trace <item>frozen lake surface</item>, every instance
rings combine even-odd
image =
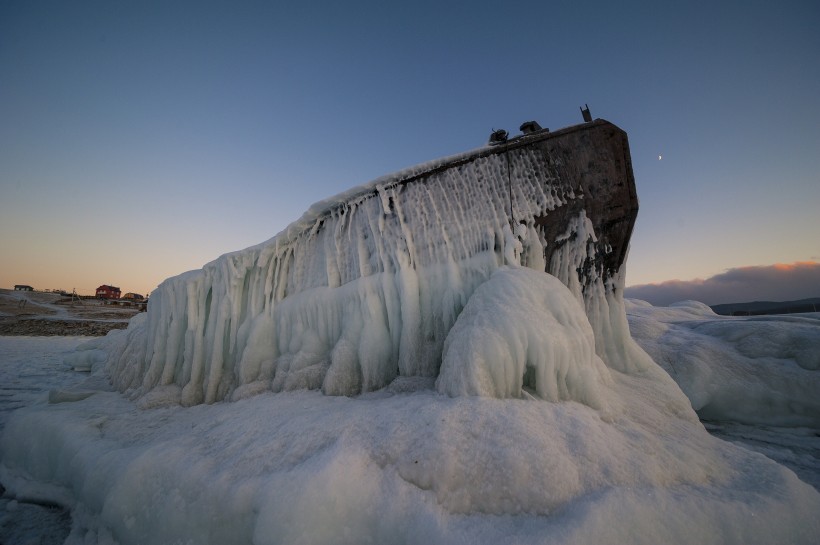
[[[49,389],[70,388],[84,381],[88,376],[73,371],[62,363],[63,353],[88,340],[82,337],[0,337],[0,430],[4,428],[12,410],[44,401]],[[9,544],[20,543],[61,544],[69,534],[71,526],[71,517],[68,507],[53,505],[45,505],[41,502],[17,501],[3,496],[0,500],[0,543]]]

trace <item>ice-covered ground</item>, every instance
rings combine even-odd
[[[70,388],[86,380],[86,375],[73,371],[62,362],[64,352],[75,349],[78,345],[90,339],[86,337],[0,337],[0,431],[4,427],[13,410],[42,402],[50,389]],[[62,543],[69,533],[71,520],[68,509],[44,498],[22,496],[15,499],[8,494],[0,498],[0,544],[23,544],[36,543],[45,545]]]
[[[667,307],[655,307],[643,301],[627,300],[626,307],[632,336],[677,382],[709,429],[716,436],[745,445],[791,468],[804,480],[820,490],[820,313],[743,317],[716,316],[707,305],[692,301],[681,302]]]
[[[534,366],[532,373],[556,373],[555,399],[547,402],[535,388],[522,398],[502,399],[478,395],[454,397],[438,391],[432,378],[400,377],[386,388],[354,397],[326,396],[316,389],[276,393],[266,391],[237,401],[184,407],[177,404],[144,408],[108,387],[101,374],[67,373],[61,353],[79,343],[76,339],[34,341],[24,338],[0,338],[4,368],[10,377],[27,372],[50,376],[43,392],[9,420],[0,443],[0,480],[19,501],[5,501],[6,520],[17,518],[28,501],[61,503],[73,511],[68,543],[686,543],[816,543],[820,532],[820,493],[768,458],[707,434],[676,385],[658,367],[627,374],[602,367],[594,352],[589,325],[577,324],[584,312],[571,306],[568,292],[546,280],[543,304],[553,304],[549,312],[527,293],[515,295],[516,285],[536,272],[503,270],[493,278],[505,284],[505,304],[493,301],[494,290],[477,291],[476,299],[464,309],[464,321],[444,350],[457,350],[459,339],[478,328],[491,336],[498,323],[482,323],[482,315],[510,313],[501,323],[513,324],[524,314],[541,312],[542,332],[569,327],[550,341],[529,338],[540,331],[535,325],[499,333],[507,344],[482,339],[488,348],[508,347],[493,356],[510,368],[529,347],[554,351],[558,363],[563,350],[577,359],[569,365],[588,366],[572,378],[563,364],[546,370]],[[455,384],[488,384],[477,379],[487,370],[460,351],[444,363],[472,378]],[[656,331],[670,325],[664,315],[680,311],[629,306],[632,320],[639,313],[645,329]],[[768,428],[746,424],[763,441]],[[670,327],[666,343],[681,340]],[[801,407],[795,414],[808,419],[811,410]],[[715,374],[710,381],[718,385],[725,375]]]

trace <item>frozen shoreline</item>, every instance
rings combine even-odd
[[[0,336],[102,336],[114,329],[124,329],[137,309],[106,305],[101,300],[86,300],[82,302],[74,302],[64,296],[51,292],[29,292],[0,289]]]

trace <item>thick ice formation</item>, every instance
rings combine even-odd
[[[621,299],[619,268],[635,211],[622,204],[604,206],[598,201],[610,193],[629,200],[631,179],[624,133],[608,124],[597,122],[547,141],[552,148],[519,144],[503,151],[489,148],[421,166],[375,182],[314,206],[304,217],[265,244],[223,256],[201,269],[166,280],[152,295],[147,319],[132,322],[125,346],[108,348],[108,368],[117,387],[138,397],[151,396],[190,405],[244,397],[266,390],[322,389],[327,394],[352,395],[382,388],[398,377],[437,377],[441,366],[445,339],[474,291],[505,263],[549,272],[565,284],[589,317],[597,353],[612,368],[631,372],[648,366],[641,357],[631,357]],[[597,224],[627,237],[615,247],[609,233],[597,232],[587,209],[595,211]],[[599,173],[613,168],[618,180]]]
[[[500,269],[473,294],[445,340],[443,364],[437,382],[438,390],[451,395],[480,395],[499,398],[518,397],[530,393],[549,401],[574,400],[600,409],[602,404],[601,384],[611,380],[608,369],[595,352],[594,334],[585,313],[572,294],[557,278],[538,271],[519,267]]]

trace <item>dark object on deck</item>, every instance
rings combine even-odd
[[[585,107],[581,109],[582,114],[584,121],[588,123],[592,121],[592,117],[589,108],[587,104],[585,104]]]
[[[490,136],[489,141],[489,145],[494,145],[501,144],[506,142],[508,138],[508,133],[506,130],[500,129],[498,130],[493,130]]]
[[[525,135],[532,134],[544,130],[548,131],[550,129],[543,129],[537,121],[528,121],[523,123],[520,127],[521,132]]]

